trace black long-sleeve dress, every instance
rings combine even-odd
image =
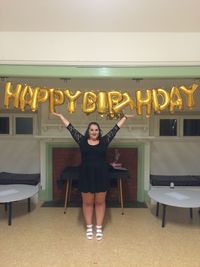
[[[89,192],[93,193],[104,192],[108,190],[109,184],[108,169],[108,165],[106,161],[106,151],[108,146],[120,128],[116,125],[105,135],[100,139],[99,144],[95,145],[89,145],[87,138],[74,128],[71,122],[67,127],[67,128],[76,142],[77,142],[80,148],[81,154],[81,162],[79,180],[79,187],[80,191],[85,193]]]

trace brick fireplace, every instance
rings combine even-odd
[[[122,164],[122,167],[127,168],[129,171],[130,178],[123,180],[123,190],[124,198],[125,202],[133,202],[137,200],[137,178],[138,172],[137,168],[138,164],[138,148],[116,147],[112,147],[108,149],[107,158],[107,162],[111,163],[115,161]],[[58,187],[57,180],[63,169],[70,166],[79,166],[81,159],[79,148],[72,147],[66,148],[68,147],[52,147],[52,190],[53,200],[64,200],[65,192],[65,186],[62,188]],[[106,199],[113,201],[118,201],[118,191],[116,181],[111,181],[111,186]],[[77,183],[75,182],[72,187],[71,196],[71,201],[80,201],[80,194],[77,188]]]
[[[130,199],[137,199],[138,202],[143,202],[148,201],[148,197],[150,168],[150,140],[120,140],[114,141],[110,147],[108,153],[109,162],[113,162],[114,156],[113,150],[120,149],[120,155],[119,162],[121,162],[123,167],[128,168],[131,173],[132,178],[130,180],[123,183],[124,193],[125,198]],[[59,189],[57,186],[56,180],[61,172],[66,166],[74,164],[79,164],[80,160],[78,153],[79,148],[74,146],[71,140],[63,140],[55,138],[44,138],[40,143],[40,155],[41,177],[41,198],[45,201],[64,199],[65,188]],[[75,186],[72,195],[73,199],[80,196],[80,193],[77,191]],[[116,188],[109,193],[114,195],[116,200]],[[72,163],[72,159],[76,161]],[[71,151],[71,154],[67,151]],[[68,153],[68,156],[65,154]]]

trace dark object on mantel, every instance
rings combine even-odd
[[[200,176],[190,175],[177,176],[171,175],[173,176],[157,175],[150,175],[150,182],[152,186],[170,186],[170,183],[174,183],[174,186],[200,186]]]
[[[79,173],[80,167],[78,166],[69,166],[71,167],[66,167],[61,173],[57,180],[57,183],[59,187],[63,187],[66,181],[71,180],[78,180],[79,178]],[[109,167],[109,177],[107,177],[111,180],[112,179],[128,179],[129,177],[128,169],[122,168],[113,168],[110,164]]]
[[[40,174],[36,173],[37,174],[24,174],[16,173],[0,172],[0,185],[17,184],[38,185],[36,184],[40,183]]]

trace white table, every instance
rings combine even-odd
[[[11,225],[12,219],[12,202],[28,199],[28,212],[30,212],[30,201],[31,197],[35,195],[38,191],[38,186],[29,185],[19,184],[10,184],[8,185],[0,185],[0,203],[4,203],[6,206],[6,208],[8,204],[8,225]]]
[[[192,208],[199,208],[200,206],[200,189],[196,187],[182,186],[177,186],[171,189],[170,187],[164,186],[152,186],[152,187],[148,193],[149,197],[157,202],[156,216],[160,215],[159,214],[159,204],[160,202],[163,206],[162,227],[166,226],[165,225],[166,210],[166,206],[171,206],[183,208],[189,208],[190,210],[190,216],[192,219]]]

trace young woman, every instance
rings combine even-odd
[[[81,154],[81,163],[79,183],[79,188],[82,194],[83,212],[86,225],[86,236],[89,240],[93,238],[93,213],[95,209],[96,223],[96,239],[101,240],[103,236],[102,230],[102,226],[104,218],[105,212],[105,205],[106,193],[108,189],[109,185],[108,169],[108,165],[106,161],[106,151],[109,144],[127,119],[135,117],[132,115],[124,115],[110,131],[106,135],[102,136],[102,133],[99,124],[95,122],[90,122],[84,135],[83,135],[73,127],[73,126],[62,114],[56,113],[52,114],[59,117],[70,133],[74,139],[78,144],[80,148]]]

